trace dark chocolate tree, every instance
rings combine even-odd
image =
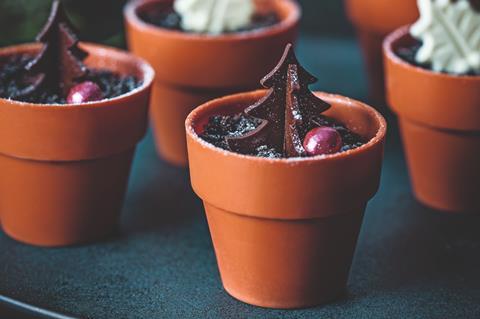
[[[66,96],[72,87],[87,76],[89,71],[82,61],[86,58],[88,54],[77,46],[79,41],[67,16],[61,1],[55,0],[52,5],[51,13],[46,24],[42,30],[37,36],[36,40],[43,43],[43,47],[30,63],[25,66],[25,73],[28,78],[33,79],[32,84],[24,90],[23,96],[47,88],[57,88],[62,94]]]
[[[313,118],[328,109],[330,105],[313,94],[307,87],[318,80],[305,70],[299,63],[296,57],[291,44],[289,44],[277,66],[266,76],[260,81],[263,86],[270,89],[260,101],[244,110],[247,115],[263,120],[262,124],[254,130],[245,135],[238,137],[227,137],[227,143],[232,151],[245,154],[252,154],[260,145],[267,145],[274,148],[286,157],[293,157],[306,156],[307,154],[302,144],[306,128],[310,126]]]

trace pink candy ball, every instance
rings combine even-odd
[[[342,147],[343,142],[341,137],[337,130],[330,127],[317,127],[308,132],[304,140],[303,145],[307,153],[312,156],[336,153],[340,151]]]
[[[86,81],[78,84],[71,88],[67,97],[67,104],[77,104],[91,102],[101,100],[103,99],[103,94],[101,88],[95,83],[90,81]]]

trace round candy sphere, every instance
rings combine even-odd
[[[307,153],[312,156],[330,154],[336,153],[340,151],[342,147],[343,142],[341,137],[337,130],[330,127],[317,127],[308,132],[304,140],[303,145]]]
[[[67,97],[67,103],[72,104],[76,104],[85,103],[89,102],[96,101],[103,99],[103,94],[101,88],[95,83],[90,81],[86,81],[78,84],[71,88]]]

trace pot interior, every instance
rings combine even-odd
[[[315,94],[330,104],[332,108],[321,114],[335,119],[345,125],[348,129],[364,138],[367,142],[377,136],[384,123],[379,114],[371,108],[359,102],[344,97],[317,92]],[[259,100],[266,91],[259,91],[248,94],[242,94],[229,97],[225,99],[221,99],[213,101],[206,107],[202,108],[201,112],[197,112],[195,117],[192,120],[192,127],[194,132],[198,135],[202,133],[210,118],[215,115],[233,115],[243,112],[246,108]]]
[[[125,52],[108,48],[99,47],[94,45],[82,44],[86,51],[90,53],[85,62],[86,65],[93,68],[104,69],[122,75],[132,75],[141,80],[145,83],[153,77],[152,71],[147,67],[143,61],[133,57]]]
[[[103,69],[123,76],[132,75],[145,83],[153,79],[153,71],[141,60],[133,56],[126,52],[112,48],[86,43],[80,43],[80,46],[89,53],[89,55],[84,62],[88,67],[98,69]],[[42,46],[41,44],[34,43],[28,44],[9,47],[0,50],[0,65],[10,57],[16,55],[24,55],[34,57],[40,50]]]
[[[406,63],[409,63],[400,57],[397,53],[400,49],[406,49],[410,48],[416,44],[418,40],[414,39],[408,32],[402,36],[396,39],[390,44],[390,48],[389,49],[394,53],[396,57],[400,59]]]
[[[289,1],[279,0],[255,0],[256,12],[258,14],[266,14],[270,13],[274,11],[282,21],[288,18],[292,11],[291,6],[292,5]],[[135,11],[135,13],[138,17],[142,17],[144,14],[153,10],[155,11],[157,10],[161,11],[171,9],[173,6],[173,0],[147,0],[140,4],[139,4]]]

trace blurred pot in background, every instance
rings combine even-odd
[[[144,21],[138,16],[161,5],[171,7],[173,0],[142,0],[129,2],[124,11],[126,23],[127,38],[130,49],[135,53],[150,62],[156,71],[156,79],[154,84],[150,109],[157,147],[162,157],[173,165],[186,166],[188,162],[184,123],[187,116],[195,107],[217,97],[258,87],[258,80],[270,70],[281,55],[286,45],[295,41],[301,13],[299,5],[292,0],[267,0],[257,1],[257,12],[275,12],[280,21],[268,27],[249,32],[234,32],[217,35],[210,35],[186,32],[159,27]]]
[[[401,133],[415,197],[424,204],[438,210],[456,213],[480,213],[480,171],[477,166],[480,161],[480,76],[456,75],[436,72],[416,66],[402,59],[397,53],[401,48],[408,48],[415,44],[415,40],[410,36],[408,27],[403,27],[386,38],[384,47],[388,103],[398,117]]]
[[[382,49],[382,44],[384,37],[397,28],[415,21],[419,14],[417,9],[416,0],[345,0],[347,14],[356,29],[357,36],[362,48],[369,79],[370,96],[375,103],[385,104],[385,93],[383,60]]]

